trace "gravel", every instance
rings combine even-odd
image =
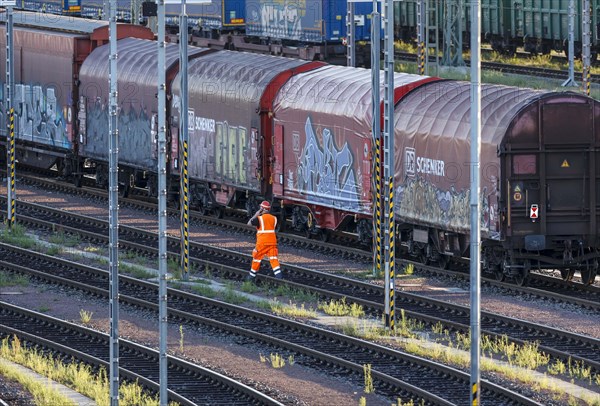
[[[168,347],[172,353],[229,375],[271,390],[281,402],[292,405],[340,405],[357,404],[361,396],[366,396],[368,405],[389,404],[389,400],[365,394],[358,388],[298,365],[287,365],[279,370],[260,361],[261,349],[237,345],[231,337],[215,337],[200,331],[184,328],[184,351],[180,352],[180,334],[178,326],[170,326]],[[511,317],[535,322],[600,339],[600,321],[598,315],[593,312],[565,305],[522,296],[484,287],[482,291],[482,310],[501,314]],[[80,308],[93,312],[92,327],[108,332],[108,308],[105,304],[82,297],[65,295],[53,288],[48,289],[31,286],[23,289],[21,295],[0,296],[4,300],[33,309],[49,308],[48,313],[54,316],[78,322]],[[30,186],[17,185],[18,198],[91,216],[108,219],[107,207],[97,200],[55,193]],[[463,281],[449,280],[414,276],[406,277],[398,275],[396,285],[404,290],[467,306],[469,302],[469,285]],[[335,258],[286,246],[280,246],[280,260],[285,263],[332,271],[363,271],[370,268],[369,264]],[[158,323],[147,316],[141,317],[139,312],[122,307],[119,331],[122,337],[134,340],[153,347],[158,347],[157,337]],[[192,224],[190,228],[190,240],[202,242],[250,253],[254,245],[254,237],[243,236],[216,228]],[[119,224],[157,231],[156,215],[124,207],[119,210]],[[169,233],[175,235],[179,233],[178,218],[168,218]]]

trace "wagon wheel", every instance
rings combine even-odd
[[[440,255],[437,262],[439,267],[446,270],[449,269],[450,259],[448,256],[441,254]]]
[[[580,268],[580,272],[583,285],[590,285],[594,283],[598,270],[598,263],[596,259],[591,266],[589,262],[588,263],[588,264],[583,267]]]
[[[220,206],[213,209],[213,216],[219,219],[222,219],[224,216],[225,212],[225,208]]]
[[[501,266],[496,267],[494,270],[494,275],[496,280],[501,282],[505,280],[506,275],[509,274],[511,261],[507,258],[505,258],[502,262]]]
[[[330,237],[330,234],[328,230],[326,229],[321,229],[318,234],[319,235],[319,239],[323,242],[328,242]]]
[[[83,175],[79,174],[78,174],[74,176],[74,184],[76,188],[81,188],[83,181]]]
[[[527,278],[529,273],[530,268],[530,264],[529,260],[525,260],[523,266],[523,268],[519,269],[517,273],[514,277],[515,283],[519,286],[525,286],[527,282]]]
[[[572,281],[573,277],[574,277],[575,269],[568,268],[566,269],[562,269],[560,270],[561,278],[565,281]]]
[[[284,214],[281,214],[277,216],[276,232],[284,232],[286,229],[286,219]]]
[[[118,188],[118,193],[119,197],[123,198],[127,198],[129,196],[130,188],[129,184],[125,183],[119,183]]]
[[[424,252],[421,253],[419,257],[420,262],[424,265],[429,265],[430,261],[430,259],[427,254],[425,250]]]
[[[304,232],[306,238],[309,239],[311,238],[312,234],[312,230],[314,225],[314,221],[313,216],[311,212],[308,212],[307,219]]]

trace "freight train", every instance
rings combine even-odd
[[[514,54],[518,47],[523,47],[525,51],[534,54],[548,54],[553,50],[567,54],[569,34],[569,0],[481,0],[481,32],[484,40],[490,44],[494,50],[504,54]],[[417,15],[416,9],[418,0],[405,0],[395,4],[395,22],[396,38],[407,41],[416,39]],[[429,17],[429,26],[439,28],[439,32],[431,31],[431,37],[443,36],[443,30],[446,25],[446,7],[449,2],[425,1],[430,7]],[[590,0],[590,8],[589,12],[591,33],[590,38],[592,59],[596,60],[600,46],[599,38],[600,0]],[[583,0],[575,0],[574,17],[574,54],[580,58],[582,51],[582,39]],[[464,44],[468,45],[471,23],[471,3],[465,0],[464,7],[460,14],[460,22]]]
[[[286,55],[309,60],[334,60],[346,52],[343,42],[346,37],[346,0],[273,1],[267,0],[212,0],[208,5],[188,5],[189,20],[198,46],[261,52],[276,55]],[[505,54],[513,54],[519,46],[534,54],[548,54],[551,50],[568,52],[570,0],[481,0],[481,29],[483,40],[489,43],[495,51]],[[25,10],[58,13],[72,13],[81,5],[81,15],[85,17],[98,18],[102,16],[104,4],[101,0],[33,0],[21,0],[17,5]],[[369,50],[372,2],[355,2],[355,38],[358,43],[356,53],[358,66],[368,66],[370,59]],[[415,41],[417,24],[417,2],[422,0],[405,0],[394,2],[394,18],[395,36],[396,40]],[[429,33],[432,41],[437,37],[441,47],[448,19],[446,11],[449,2],[437,0],[424,0],[428,8],[428,24],[431,28]],[[590,0],[591,56],[594,62],[600,50],[600,0]],[[579,58],[582,52],[582,39],[583,0],[575,0],[574,53]],[[131,21],[133,7],[137,7],[137,15],[141,14],[141,1],[118,0],[118,16],[121,21]],[[463,1],[464,8],[459,15],[464,45],[468,46],[470,35],[470,2]],[[167,4],[167,25],[177,26],[180,11],[178,6]]]
[[[269,200],[280,222],[309,236],[324,236],[333,231],[353,232],[363,242],[371,245],[373,205],[373,155],[371,81],[370,70],[264,55],[190,47],[188,67],[189,111],[180,112],[181,92],[177,45],[166,44],[167,110],[168,200],[179,202],[180,144],[179,126],[181,114],[187,114],[189,138],[190,207],[218,215],[227,207],[254,212],[262,199]],[[558,269],[567,281],[578,271],[584,284],[592,284],[598,271],[600,199],[600,102],[571,92],[552,92],[483,84],[481,108],[481,216],[483,269],[501,279],[508,276],[523,284],[532,269]],[[46,168],[55,167],[74,181],[91,172],[100,186],[107,187],[108,136],[108,52],[105,23],[86,20],[59,20],[24,26],[15,21],[17,155],[19,162]],[[396,72],[394,80],[395,113],[394,210],[397,237],[411,257],[444,265],[452,259],[469,256],[470,154],[470,88],[469,83]],[[144,28],[122,25],[118,46],[119,142],[119,191],[124,194],[132,187],[144,188],[150,196],[157,196],[157,46]],[[3,103],[0,137],[4,149],[6,130]],[[4,26],[0,24],[0,54],[4,49]]]

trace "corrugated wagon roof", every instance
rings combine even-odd
[[[306,61],[265,55],[226,51],[220,51],[189,62],[188,69],[188,84],[190,94],[202,94],[205,101],[210,101],[216,103],[234,103],[238,102],[249,103],[259,103],[264,90],[274,77],[283,71],[294,68],[307,63]]]
[[[335,66],[327,66],[295,76],[289,80],[279,93],[275,103],[275,111],[284,111],[290,109],[296,111],[303,111],[307,113],[315,112],[340,117],[344,117],[370,127],[372,112],[371,87],[371,71],[366,69]],[[399,88],[423,80],[424,76],[400,73],[395,73],[394,78],[394,88]],[[381,98],[383,98],[383,73],[381,79]]]
[[[396,134],[417,136],[424,135],[438,137],[458,139],[470,139],[470,82],[442,81],[426,85],[418,91],[408,95],[396,106],[395,121]],[[482,143],[499,144],[502,139],[515,115],[526,106],[548,92],[529,89],[504,86],[483,84],[481,91],[481,118],[482,130],[481,135]]]
[[[157,44],[155,41],[132,38],[125,38],[118,41],[118,65],[119,82],[126,83],[142,83],[146,84],[150,87],[156,88],[157,72]],[[109,46],[104,46],[98,48],[90,54],[82,68],[81,75],[108,78],[108,60]],[[167,70],[179,57],[179,46],[175,44],[166,43],[166,64]],[[191,56],[205,49],[199,48],[188,47],[188,55]]]

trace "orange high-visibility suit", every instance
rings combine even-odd
[[[277,217],[268,213],[263,213],[252,220],[251,224],[257,228],[257,239],[255,248],[252,253],[253,259],[251,267],[250,276],[254,278],[260,267],[260,263],[265,256],[267,255],[276,278],[281,278],[281,273],[280,264],[278,260],[278,253],[277,240],[275,230],[277,223]]]

